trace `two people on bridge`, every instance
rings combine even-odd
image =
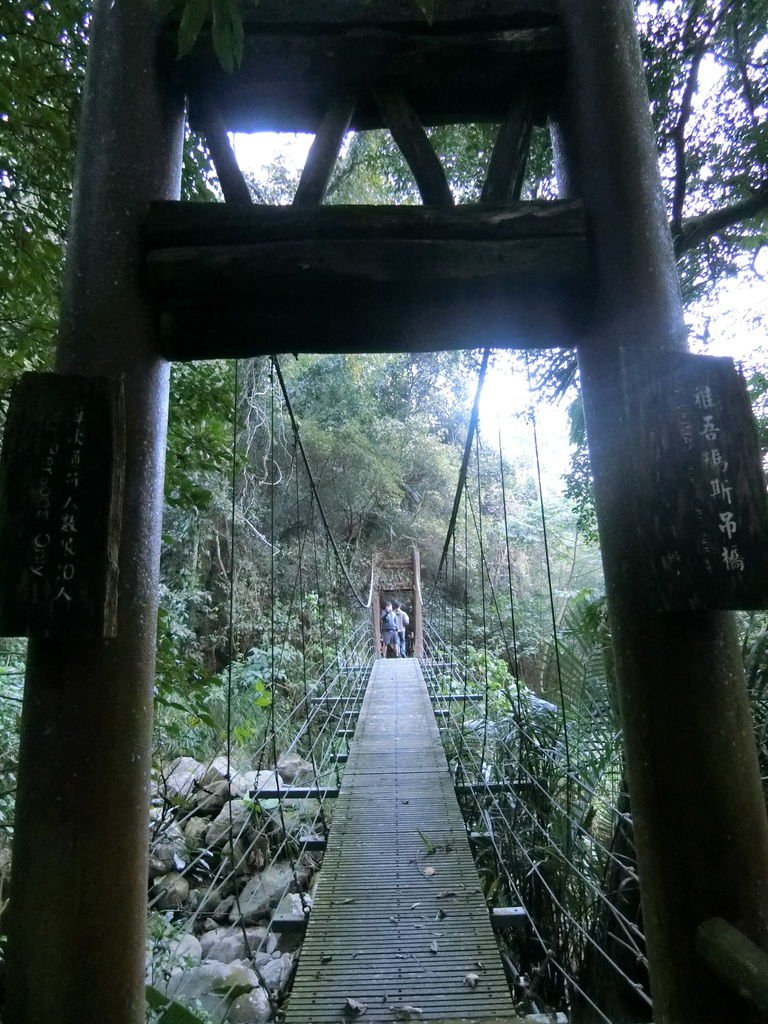
[[[406,657],[406,631],[410,621],[409,617],[398,601],[386,601],[381,617],[382,657]]]

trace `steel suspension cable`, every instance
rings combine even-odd
[[[452,511],[435,579],[435,587],[447,558],[451,537],[455,527],[462,495],[466,480],[473,441],[477,427],[479,416],[479,405],[486,374],[491,348],[484,348],[482,357],[474,400],[469,422],[466,441],[456,489]]]
[[[481,450],[479,432],[477,432],[475,438],[476,476],[478,511],[478,535],[480,562],[481,605],[482,613],[483,645],[482,655],[483,659],[484,709],[482,746],[480,760],[480,772],[484,773],[488,728],[488,720],[490,709],[490,700],[488,666],[488,644],[486,610],[485,565],[486,567],[484,536],[483,538],[481,465],[480,454]]]
[[[541,464],[538,440],[538,430],[535,409],[531,400],[530,407],[530,414],[532,427],[539,500],[546,568],[549,603],[553,636],[553,641],[563,734],[564,748],[566,763],[566,806],[570,817],[571,799],[571,763],[563,682],[562,677],[558,626],[555,605],[545,508],[542,484]],[[526,353],[526,366],[528,379],[529,397],[531,393],[531,381],[529,361]]]
[[[342,559],[334,538],[323,506],[319,494],[299,431],[299,427],[276,355],[271,355],[271,363],[277,376],[290,419],[297,445],[302,456],[310,485],[329,541],[332,547],[336,559],[341,569],[352,594],[361,607],[368,608],[370,604],[361,597],[350,577],[347,568]]]

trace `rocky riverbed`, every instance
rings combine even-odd
[[[170,1001],[181,1003],[205,1022],[227,1021],[233,1024],[265,1024],[276,1016],[293,974],[304,918],[311,905],[311,890],[319,862],[315,855],[300,852],[304,837],[320,829],[318,802],[260,798],[258,793],[312,781],[312,766],[293,755],[280,758],[276,768],[229,772],[225,757],[205,765],[191,757],[180,757],[156,773],[151,800],[149,893],[150,919],[147,964],[148,1001],[160,1010]]]

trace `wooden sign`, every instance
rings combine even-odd
[[[117,624],[117,553],[119,541],[123,470],[123,417],[121,384],[113,380],[47,373],[25,374],[14,389],[6,423],[0,471],[0,635],[75,636],[114,636]]]
[[[650,600],[660,609],[675,610],[768,608],[768,502],[757,434],[744,380],[731,359],[672,352],[622,350],[622,374],[627,419],[626,434],[635,440],[627,454],[628,491],[632,497],[630,514],[637,514],[637,537]]]

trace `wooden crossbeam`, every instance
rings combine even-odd
[[[201,95],[195,98],[196,121],[205,136],[224,197],[227,202],[239,207],[252,205],[252,201],[246,180],[239,166],[233,149],[229,141],[224,120],[218,107],[208,96]]]
[[[230,132],[272,130],[314,132],[335,98],[345,93],[358,93],[359,99],[350,125],[355,131],[386,127],[381,111],[367,85],[385,81],[405,92],[422,125],[470,122],[502,122],[507,114],[510,97],[524,92],[539,97],[543,114],[563,79],[562,33],[556,25],[520,28],[504,26],[490,32],[468,24],[461,30],[442,30],[423,21],[414,27],[390,26],[385,30],[352,24],[343,29],[301,26],[267,28],[246,35],[243,63],[234,75],[222,70],[207,36],[192,55],[173,64],[173,73],[189,93],[205,92],[218,107]],[[168,39],[168,57],[173,55],[174,40]]]
[[[489,203],[503,203],[517,201],[520,196],[533,123],[533,110],[530,101],[524,98],[513,102],[505,119],[501,124],[491,157],[485,182],[482,190],[481,201]]]
[[[452,207],[453,199],[444,170],[418,116],[401,89],[390,84],[380,84],[372,90],[384,123],[389,129],[413,174],[423,202],[428,205]]]
[[[350,5],[349,0],[326,0],[322,3],[311,0],[286,4],[284,0],[261,0],[256,7],[247,9],[245,15],[246,27],[254,28],[269,25],[299,26],[303,28],[355,23],[373,25],[424,27],[426,19],[423,9],[418,2],[404,2],[400,0],[379,0],[374,4]],[[559,14],[559,0],[507,0],[491,2],[487,0],[441,0],[436,4],[432,24],[439,25],[469,24],[496,27],[503,25],[533,25],[546,24]]]
[[[182,360],[253,355],[271,351],[324,352],[424,351],[468,347],[489,338],[497,346],[538,347],[573,345],[588,311],[588,262],[583,217],[580,204],[538,202],[499,207],[320,207],[308,209],[251,206],[234,210],[223,204],[162,204],[153,209],[144,233],[148,249],[147,276],[159,313],[159,344],[165,357]]]
[[[333,99],[318,129],[307,158],[293,202],[294,207],[304,208],[318,205],[323,201],[346,133],[349,127],[355,107],[355,96],[351,93],[345,93]]]
[[[583,239],[585,231],[583,205],[575,200],[538,200],[490,206],[462,205],[449,210],[438,210],[415,206],[408,207],[343,205],[310,209],[254,205],[247,209],[234,211],[223,204],[168,201],[152,203],[141,231],[146,248],[156,253],[162,250],[279,242],[370,239],[373,244],[388,239],[484,241],[499,242],[526,239],[533,241]]]

